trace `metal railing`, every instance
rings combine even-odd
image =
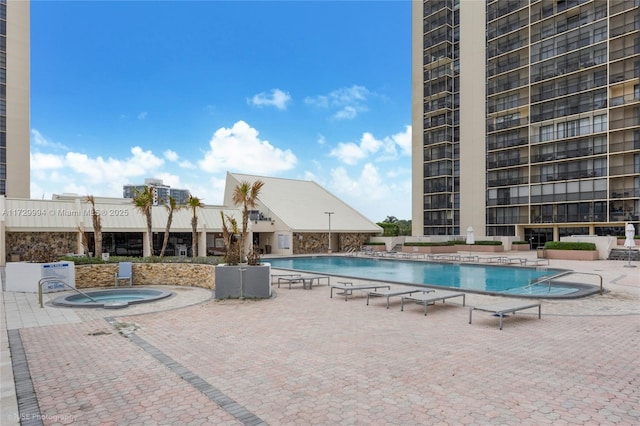
[[[577,274],[590,275],[599,277],[599,284],[600,290],[599,292],[601,296],[603,293],[603,280],[602,276],[598,274],[592,273],[573,271],[565,271],[551,276],[545,277],[541,277],[530,281],[528,285],[525,288],[525,289],[533,286],[539,284],[546,282],[548,283],[548,293],[550,292],[551,282],[555,279],[573,274]]]
[[[97,301],[87,294],[73,287],[68,284],[63,280],[58,277],[49,276],[51,277],[44,277],[39,280],[38,285],[38,300],[41,308],[43,308],[43,297],[42,286],[48,282],[58,282],[82,295],[90,300],[95,303],[99,303]]]

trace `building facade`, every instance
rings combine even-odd
[[[640,0],[429,0],[413,2],[412,18],[413,154],[413,175],[412,214],[414,235],[461,235],[471,225],[479,236],[519,236],[537,245],[569,234],[624,235],[625,223],[639,224],[640,204]]]
[[[132,199],[136,196],[136,193],[142,191],[145,187],[149,187],[152,189],[154,197],[154,205],[166,204],[171,196],[174,199],[178,205],[183,205],[187,203],[190,195],[189,191],[185,189],[170,188],[170,185],[165,185],[161,179],[147,178],[144,184],[134,185],[129,184],[127,185],[123,185],[123,198]]]
[[[0,0],[0,194],[13,197],[28,198],[30,194],[30,50],[30,1],[14,1]]]

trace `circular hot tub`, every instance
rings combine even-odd
[[[69,294],[58,297],[52,301],[53,305],[58,306],[82,308],[102,308],[111,309],[124,308],[132,304],[148,303],[169,297],[173,294],[172,292],[154,289],[141,288],[139,289],[126,289],[96,290],[84,291],[80,293]]]

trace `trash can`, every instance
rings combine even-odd
[[[546,259],[546,249],[543,247],[538,247],[537,250],[537,258],[540,259]]]

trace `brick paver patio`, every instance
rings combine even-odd
[[[619,262],[599,263],[609,293],[578,300],[544,301],[540,320],[535,309],[505,318],[503,331],[499,331],[496,318],[484,312],[474,312],[473,324],[468,324],[468,310],[454,299],[430,308],[426,318],[420,305],[408,304],[403,313],[396,298],[387,311],[384,298],[375,298],[366,306],[364,296],[330,299],[328,287],[279,289],[275,298],[262,301],[211,301],[179,309],[133,316],[119,310],[111,323],[104,319],[88,318],[81,322],[19,329],[43,424],[207,424],[338,425],[511,424],[515,425],[568,424],[632,425],[640,423],[640,279],[636,270],[624,269]],[[469,293],[467,306],[497,299]],[[119,334],[118,328],[135,325],[135,340]],[[221,405],[224,397],[234,404]]]

